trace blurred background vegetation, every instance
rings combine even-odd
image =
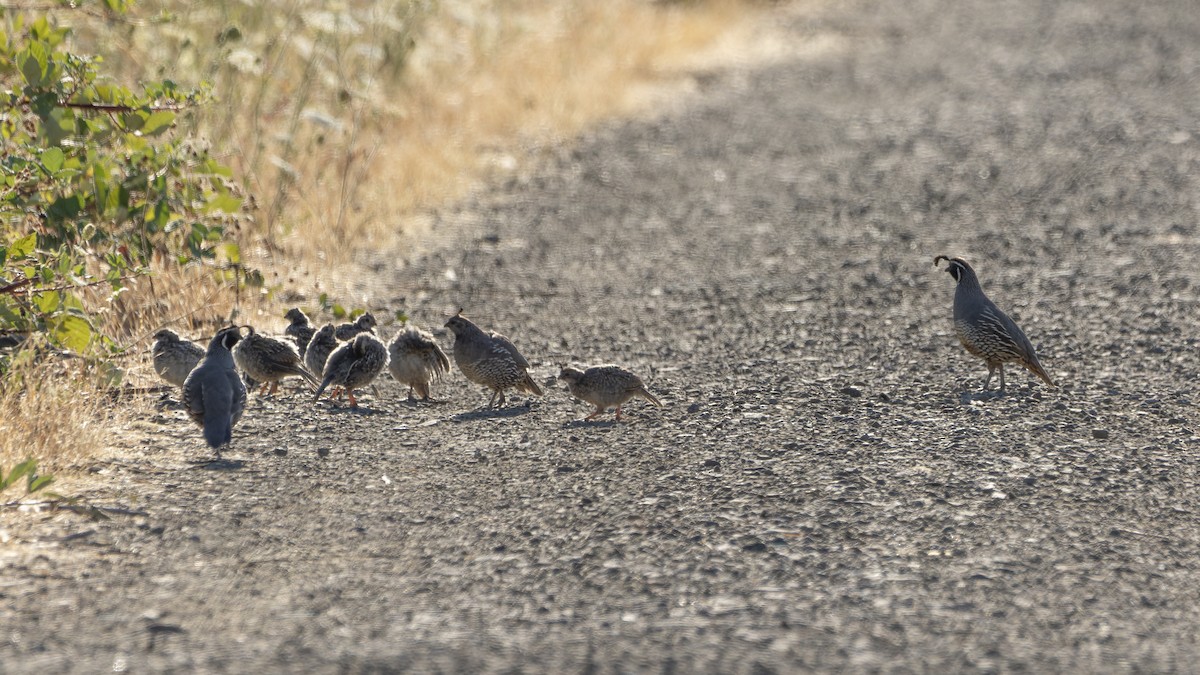
[[[633,91],[712,42],[747,13],[751,5],[733,0],[667,3],[644,0],[341,0],[87,1],[6,0],[0,4],[0,320],[0,467],[32,455],[45,467],[68,466],[113,439],[115,397],[132,385],[149,384],[148,336],[164,325],[201,340],[230,319],[280,328],[284,302],[328,309],[341,281],[319,271],[364,251],[400,251],[420,233],[417,215],[456,198],[496,171],[514,171],[524,146],[567,138],[599,119],[631,110]]]

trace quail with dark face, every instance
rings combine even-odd
[[[235,363],[252,379],[263,384],[263,391],[270,385],[270,395],[277,391],[279,381],[288,377],[301,377],[314,386],[318,384],[317,380],[302,364],[296,347],[289,341],[281,340],[258,334],[252,327],[246,326],[247,334],[233,349]]]
[[[963,259],[939,255],[934,258],[935,267],[942,259],[948,262],[947,271],[957,282],[953,306],[954,327],[959,340],[969,353],[985,361],[989,371],[983,389],[987,390],[994,372],[999,369],[1000,391],[1005,391],[1004,363],[1016,362],[1040,378],[1051,387],[1056,386],[1041,364],[1032,344],[1019,327],[984,294],[973,268]]]
[[[175,331],[164,328],[154,334],[155,341],[151,349],[153,368],[162,379],[175,386],[182,386],[187,377],[205,355],[206,350],[191,341],[182,339]]]
[[[590,367],[582,371],[575,368],[563,366],[558,378],[566,383],[572,395],[596,407],[595,411],[584,419],[593,419],[610,408],[615,407],[617,421],[621,420],[621,410],[623,405],[632,398],[640,396],[654,405],[661,407],[660,401],[648,391],[640,378],[631,372],[617,365],[602,365]]]
[[[414,391],[425,401],[430,400],[430,384],[447,373],[449,369],[449,360],[431,334],[412,325],[398,330],[388,346],[390,358],[388,367],[395,380],[409,386],[408,398],[412,401]]]
[[[308,317],[299,307],[290,309],[285,315],[285,318],[289,320],[290,324],[285,328],[285,335],[293,337],[297,345],[299,354],[302,359],[305,356],[307,347],[316,330],[310,323]]]
[[[528,373],[530,365],[507,337],[495,332],[486,333],[462,315],[460,310],[459,314],[449,319],[445,325],[456,335],[453,350],[456,363],[468,381],[487,386],[493,393],[488,405],[503,406],[505,401],[505,389],[514,389],[541,396],[543,392]]]
[[[346,389],[351,406],[358,406],[353,390],[370,385],[387,365],[389,357],[387,346],[370,332],[364,332],[354,337],[352,341],[342,344],[329,357],[326,363],[322,380],[313,401],[318,400],[326,388],[332,384]]]
[[[336,329],[335,336],[339,341],[348,341],[355,336],[361,333],[373,331],[377,324],[375,317],[371,313],[367,312],[358,317],[354,322],[340,324]]]
[[[189,373],[182,386],[182,402],[189,415],[202,429],[206,442],[219,453],[221,447],[230,443],[233,426],[237,424],[244,412],[247,396],[245,385],[237,372],[231,350],[241,340],[238,326],[223,328],[211,340],[204,356],[198,365]]]

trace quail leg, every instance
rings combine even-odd
[[[602,414],[605,410],[603,406],[597,406],[593,413],[585,417],[584,420],[591,420],[596,418],[597,416]]]
[[[998,367],[999,369],[999,379],[1000,383],[999,390],[1001,393],[1005,392],[1004,364],[1000,363]]]

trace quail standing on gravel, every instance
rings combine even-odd
[[[331,323],[327,323],[315,332],[309,343],[304,358],[304,363],[309,372],[316,374],[324,373],[324,367],[329,355],[338,347],[339,343],[335,336],[336,327]]]
[[[325,366],[322,380],[313,401],[318,400],[326,388],[331,384],[345,388],[352,407],[357,407],[354,390],[371,384],[387,365],[389,358],[388,350],[382,341],[369,332],[362,332],[351,341],[343,344],[330,355]]]
[[[503,406],[505,401],[504,390],[512,388],[540,396],[543,392],[528,373],[530,365],[508,338],[495,332],[486,333],[469,320],[461,316],[461,309],[456,316],[450,318],[445,325],[456,335],[453,349],[455,360],[463,374],[470,381],[487,387],[494,392],[487,405]]]
[[[583,419],[593,419],[611,407],[616,408],[616,420],[621,421],[621,406],[634,397],[639,396],[656,406],[661,407],[661,402],[647,390],[641,379],[633,373],[617,365],[601,365],[590,367],[582,371],[575,368],[564,366],[557,379],[565,381],[572,395],[596,407],[595,411]]]
[[[206,443],[219,453],[221,447],[230,443],[233,426],[237,424],[244,412],[247,396],[245,385],[237,372],[231,350],[241,340],[238,326],[223,328],[211,340],[204,356],[200,362],[189,374],[183,384],[182,393],[182,402],[189,415],[202,428]]]
[[[182,339],[175,331],[164,328],[154,334],[155,342],[151,349],[153,368],[162,379],[175,386],[182,386],[187,377],[205,355],[205,349],[191,341]]]
[[[290,322],[284,332],[295,339],[300,357],[303,359],[308,345],[317,330],[311,325],[307,316],[299,307],[288,310],[285,316]]]
[[[348,341],[360,333],[373,331],[377,324],[375,317],[371,313],[367,312],[358,317],[354,322],[340,324],[336,329],[335,336],[339,341]]]
[[[942,259],[948,262],[947,270],[957,283],[953,306],[954,325],[959,340],[969,353],[984,360],[989,370],[983,389],[987,390],[994,372],[999,369],[1000,391],[1005,391],[1004,363],[1017,362],[1042,379],[1048,386],[1055,387],[1054,383],[1040,363],[1032,344],[1019,327],[984,294],[974,270],[964,259],[938,255],[934,260],[935,267]]]
[[[414,391],[425,401],[430,401],[430,384],[447,373],[449,369],[449,360],[431,334],[414,326],[399,329],[388,346],[390,358],[388,367],[394,379],[409,386],[408,399],[413,400]]]
[[[294,376],[303,378],[315,387],[319,382],[302,364],[297,350],[291,342],[257,334],[252,327],[246,326],[248,334],[237,343],[233,350],[234,361],[252,379],[263,384],[264,391],[270,383],[270,394],[275,394],[281,379]]]

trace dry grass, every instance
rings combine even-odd
[[[309,273],[364,250],[390,250],[420,236],[412,216],[460,197],[494,173],[518,170],[524,149],[567,138],[599,120],[634,111],[646,87],[755,13],[746,0],[716,0],[683,4],[653,3],[642,0],[445,0],[440,3],[347,1],[332,9],[319,0],[187,2],[183,0],[145,1],[138,13],[143,18],[170,11],[174,22],[90,23],[85,15],[66,15],[77,27],[78,48],[106,54],[105,69],[121,81],[169,77],[183,83],[211,80],[220,102],[190,116],[191,132],[211,138],[215,150],[248,184],[253,225],[240,234],[244,259],[266,271],[268,289],[239,295],[209,268],[155,265],[155,277],[135,280],[128,292],[100,312],[101,329],[128,349],[117,365],[132,384],[153,382],[147,351],[153,330],[168,325],[195,339],[207,335],[234,316],[269,330],[281,327],[282,300],[312,299],[319,289],[338,289],[341,281]],[[49,470],[71,469],[106,445],[106,431],[120,425],[119,415],[144,414],[143,409],[115,409],[101,392],[101,373],[70,362],[29,366],[0,388],[0,467],[33,455]]]

